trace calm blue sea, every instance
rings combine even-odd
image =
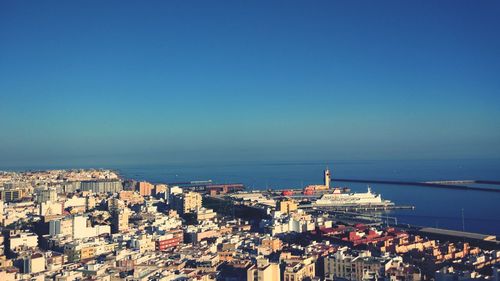
[[[249,189],[262,189],[301,188],[308,184],[321,183],[325,167],[329,167],[332,172],[332,177],[343,178],[389,180],[419,181],[480,179],[485,180],[500,180],[500,160],[463,160],[413,161],[360,161],[304,162],[248,162],[197,164],[136,166],[126,166],[116,167],[124,177],[155,182],[178,182],[194,180],[212,180],[218,183],[243,182]],[[500,235],[500,193],[443,189],[416,186],[372,184],[372,190],[400,205],[414,205],[417,209],[392,211],[388,215],[397,217],[399,222],[425,226],[438,227],[475,232]],[[334,183],[335,186],[348,186],[354,191],[366,191],[366,183]],[[462,223],[462,208],[464,216],[464,223]],[[488,186],[499,189],[500,186]]]

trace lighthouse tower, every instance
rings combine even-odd
[[[330,187],[331,178],[330,175],[330,170],[327,168],[324,172],[324,182],[325,182],[324,184],[328,190]]]

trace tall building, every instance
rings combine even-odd
[[[148,182],[143,181],[137,183],[137,190],[141,196],[151,196],[153,191],[154,185]]]
[[[57,192],[55,188],[43,187],[35,190],[36,200],[36,202],[40,204],[42,203],[51,202],[55,202],[57,199]]]
[[[63,236],[72,237],[73,233],[73,220],[72,218],[68,216],[68,217],[61,218],[49,221],[49,235],[52,236],[59,236],[57,235]]]
[[[81,191],[91,191],[95,193],[117,193],[123,190],[123,186],[121,181],[119,180],[100,180],[98,181],[82,181],[80,187]]]
[[[173,206],[178,212],[182,214],[193,213],[195,212],[202,207],[202,198],[201,194],[194,192],[186,192],[188,193],[177,194],[172,197],[172,202]]]
[[[167,195],[168,186],[165,184],[156,184],[154,187],[154,194],[155,196],[159,196],[162,195],[164,199]]]
[[[117,211],[122,210],[125,208],[125,202],[117,198],[112,198],[107,201],[108,206],[108,211],[111,213],[113,213]]]
[[[290,213],[295,211],[298,209],[298,205],[294,200],[290,199],[284,199],[276,202],[276,210],[282,213],[283,214],[290,214]]]
[[[129,210],[127,208],[119,210],[115,210],[112,214],[112,233],[119,233],[128,231],[129,227]]]
[[[45,270],[45,256],[41,253],[34,253],[34,254],[27,256],[24,257],[22,261],[23,261],[22,271],[29,274],[33,273],[37,273],[41,272]]]

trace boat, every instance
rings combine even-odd
[[[373,193],[369,185],[367,192],[363,193],[347,193],[343,192],[339,189],[334,190],[332,193],[323,194],[323,195],[311,204],[315,207],[331,207],[364,206],[391,206],[395,204],[391,201],[382,199],[380,194]]]

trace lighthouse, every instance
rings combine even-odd
[[[330,174],[330,170],[327,168],[324,172],[324,184],[328,190],[330,187],[330,180],[331,182]]]

